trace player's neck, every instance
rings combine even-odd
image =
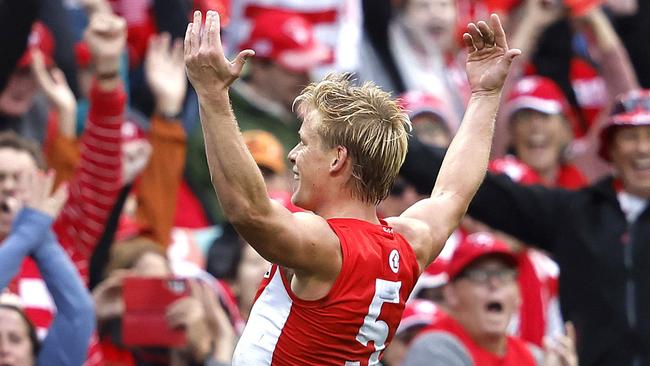
[[[375,206],[373,205],[354,200],[348,200],[344,201],[330,202],[322,205],[314,212],[325,219],[336,218],[352,218],[367,221],[372,223],[379,224]]]

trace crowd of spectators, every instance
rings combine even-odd
[[[405,310],[400,327],[381,361],[384,366],[441,365],[650,366],[650,84],[650,1],[637,0],[0,0],[0,37],[4,55],[0,60],[0,365],[229,365],[236,343],[250,313],[258,286],[270,266],[224,218],[209,172],[197,98],[186,78],[182,39],[193,11],[212,9],[221,13],[222,40],[228,55],[249,47],[256,53],[230,91],[231,105],[246,143],[265,180],[269,195],[295,213],[302,210],[291,203],[292,175],[286,155],[299,141],[300,120],[292,105],[305,85],[332,71],[352,73],[358,82],[370,81],[393,94],[413,123],[406,162],[388,197],[377,207],[383,217],[395,216],[431,192],[441,160],[462,119],[470,93],[464,67],[466,52],[461,39],[467,22],[499,13],[513,48],[521,49],[505,88],[497,121],[489,173],[458,230],[451,235],[438,259],[422,275]]]

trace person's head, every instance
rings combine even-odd
[[[37,143],[26,139],[11,131],[0,133],[0,239],[4,237],[9,233],[17,207],[22,206],[25,182],[23,178],[27,172],[45,168],[45,162],[39,147]]]
[[[255,57],[251,59],[247,77],[251,86],[259,93],[283,105],[290,110],[295,98],[310,81],[310,72],[318,65],[331,58],[331,50],[322,44],[315,38],[312,24],[301,15],[293,12],[280,10],[263,10],[253,18],[253,26],[250,36],[242,45],[241,49],[253,49],[256,53]]]
[[[0,302],[0,365],[23,366],[30,366],[35,365],[35,361],[39,350],[39,343],[34,326],[28,319],[25,314],[19,307],[12,305]]]
[[[284,148],[277,138],[270,133],[262,130],[250,130],[242,132],[242,135],[247,147],[263,175],[268,191],[288,189],[287,174],[287,169],[285,159],[286,154]]]
[[[637,90],[625,94],[619,97],[612,110],[610,119],[600,132],[601,141],[600,154],[602,158],[611,162],[615,168],[618,178],[622,181],[624,189],[629,193],[646,198],[650,198],[650,90]]]
[[[110,259],[106,269],[107,276],[115,270],[120,269],[130,270],[133,276],[148,277],[168,277],[172,272],[164,248],[159,244],[145,237],[137,237],[132,239],[122,241],[114,244],[111,249]]]
[[[26,113],[32,105],[35,96],[39,88],[30,68],[33,49],[39,49],[43,55],[45,64],[50,67],[53,63],[52,57],[54,50],[54,38],[46,26],[39,22],[35,22],[28,39],[27,49],[17,63],[16,68],[10,76],[4,89],[0,94],[0,114],[18,117]]]
[[[456,0],[403,0],[400,6],[402,18],[408,27],[414,31],[421,37],[423,41],[430,42],[435,46],[443,50],[450,50],[455,43],[455,39],[457,22],[457,13]]]
[[[292,200],[297,206],[314,211],[324,202],[335,198],[352,199],[375,206],[387,196],[405,158],[407,150],[407,138],[410,122],[390,95],[373,84],[367,83],[361,86],[353,86],[347,74],[330,74],[319,82],[310,84],[296,100],[296,107],[303,121],[299,134],[301,141],[289,154],[289,159],[293,165],[294,179],[298,183]]]
[[[449,116],[450,112],[443,101],[435,96],[428,93],[417,91],[410,91],[401,95],[398,100],[400,104],[409,117],[413,126],[413,134],[421,141],[432,146],[441,147],[448,147],[453,137],[449,121]]]
[[[557,84],[548,78],[536,76],[522,78],[517,82],[505,106],[505,111],[509,123],[512,148],[519,159],[539,173],[544,174],[560,167],[563,161],[565,150],[573,136],[570,122],[571,114],[569,105]]]
[[[506,330],[513,314],[517,311],[520,301],[517,280],[517,260],[505,243],[501,242],[489,233],[475,233],[467,236],[456,249],[449,263],[447,270],[449,277],[449,282],[444,289],[446,305],[452,315],[466,330],[475,340],[482,341],[488,339],[499,339],[506,336]]]

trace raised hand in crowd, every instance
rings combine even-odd
[[[89,25],[86,30],[84,37],[93,58],[95,68],[95,72],[99,87],[104,90],[114,90],[120,83],[119,72],[121,59],[123,54],[126,42],[126,23],[124,19],[118,16],[108,13],[97,13],[91,16]]]
[[[152,154],[152,145],[145,139],[137,139],[133,141],[124,142],[122,145],[122,180],[124,184],[132,183],[146,167]]]
[[[575,344],[576,342],[576,332],[572,322],[567,322],[565,326],[566,335],[558,335],[549,339],[545,339],[544,343],[545,345],[544,366],[578,366],[578,358]]]
[[[12,215],[16,213],[10,234],[0,244],[0,290],[6,286],[9,280],[13,278],[18,271],[23,258],[27,256],[46,241],[46,237],[53,219],[57,217],[67,198],[67,186],[63,183],[53,194],[54,171],[46,173],[39,171],[23,171],[18,178],[22,187],[19,197],[13,197],[4,204],[7,211]],[[29,212],[29,210],[22,210],[24,207],[38,212]],[[47,218],[41,216],[46,214]]]
[[[211,336],[213,340],[213,351],[210,357],[217,362],[227,363],[231,361],[232,356],[235,346],[236,336],[234,328],[224,309],[220,303],[214,290],[205,282],[199,282],[194,284],[195,288],[193,292],[198,295],[205,309],[206,319]]]
[[[46,68],[42,53],[36,49],[32,51],[32,59],[31,68],[36,80],[38,84],[58,113],[58,128],[61,134],[68,138],[75,138],[76,125],[77,101],[68,83],[62,70],[56,67],[49,71]]]
[[[55,178],[55,172],[51,170],[47,172],[36,171],[26,173],[26,183],[25,206],[41,212],[52,218],[56,218],[63,207],[68,197],[67,183],[61,184],[52,194]]]
[[[519,61],[522,63],[532,56],[540,36],[551,24],[562,18],[567,12],[560,2],[545,0],[526,0],[521,17],[517,23],[516,30],[513,34],[511,43],[513,47],[522,50],[523,56]]]
[[[111,319],[120,318],[124,313],[125,308],[124,301],[122,297],[122,282],[125,277],[129,275],[129,271],[124,269],[116,269],[103,281],[96,286],[91,293],[94,300],[97,322],[100,324]]]
[[[176,116],[181,112],[187,88],[187,78],[185,72],[185,68],[183,50],[183,44],[181,40],[177,39],[172,42],[171,37],[168,33],[163,33],[151,37],[149,43],[144,65],[147,82],[155,99],[155,109],[157,113],[164,117],[172,117]]]
[[[191,291],[191,295],[178,300],[168,306],[166,315],[168,323],[171,328],[180,328],[185,329],[187,336],[187,345],[181,351],[190,355],[193,360],[204,360],[209,356],[212,338],[206,320],[206,308],[201,301],[199,286],[194,280],[188,280]]]

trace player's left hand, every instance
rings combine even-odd
[[[468,51],[468,56],[466,65],[466,69],[468,80],[473,94],[499,94],[502,89],[511,64],[515,57],[521,54],[520,49],[509,49],[507,43],[506,36],[498,16],[492,13],[489,26],[484,20],[477,23],[471,23],[467,25],[468,32],[463,35],[463,39]]]
[[[202,15],[200,11],[195,11],[193,22],[188,25],[184,42],[184,56],[188,78],[196,91],[199,97],[214,93],[219,93],[225,91],[239,76],[247,59],[255,54],[253,50],[242,50],[232,62],[225,57],[220,36],[220,21],[219,14],[214,11],[207,11],[203,32],[201,32],[202,20]]]

